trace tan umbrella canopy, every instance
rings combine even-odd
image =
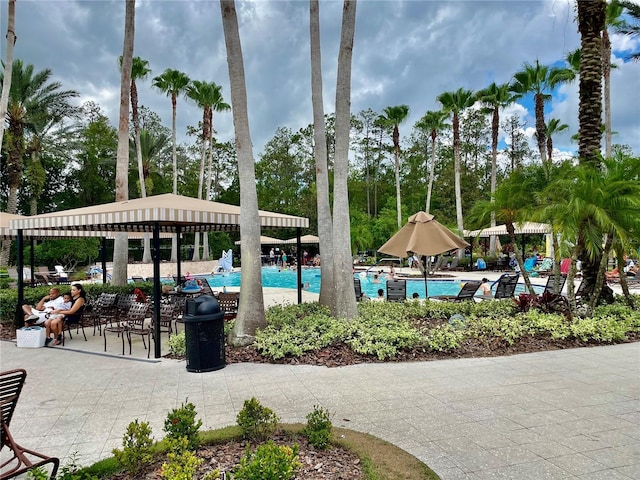
[[[377,251],[400,257],[407,257],[412,252],[422,256],[430,256],[453,250],[467,247],[469,244],[450,230],[435,220],[433,215],[420,211],[410,217],[404,226],[382,246]],[[427,275],[426,265],[424,269],[425,292],[426,298],[428,298]]]
[[[304,235],[300,237],[300,243],[303,244],[319,244],[319,237],[314,235]],[[288,244],[296,244],[297,242],[297,238],[295,237],[290,239],[283,241],[283,243]]]
[[[272,237],[260,235],[260,243],[263,245],[278,245],[286,243],[288,243],[288,241]],[[235,242],[234,241],[235,245],[241,245],[241,240],[239,240]]]
[[[382,246],[377,250],[381,252],[400,257],[407,257],[409,252],[413,252],[420,255],[429,256],[436,255],[448,251],[467,247],[469,244],[450,230],[435,220],[433,215],[420,211],[410,217],[407,223],[393,236]]]

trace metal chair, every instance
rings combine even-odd
[[[556,285],[555,276],[553,274],[548,277],[547,282],[545,286],[545,292],[555,293],[560,294],[563,288],[566,281],[566,277],[560,275],[559,281]],[[557,284],[557,292],[555,291]]]
[[[117,312],[116,308],[117,294],[112,294],[102,293],[94,304],[90,313],[90,316],[93,320],[93,325],[94,329],[93,333],[94,337],[97,326],[100,335],[102,335],[102,326],[111,324],[115,321]]]
[[[237,315],[239,304],[239,292],[220,292],[217,298],[221,309],[224,313],[224,319],[227,320],[235,318]]]
[[[354,278],[354,286],[356,301],[358,301],[358,302],[362,300],[363,294],[361,286],[361,282],[359,278]]]
[[[35,468],[41,467],[49,463],[52,464],[51,480],[55,479],[59,465],[59,459],[42,454],[22,446],[16,442],[9,430],[10,423],[22,390],[27,374],[25,369],[16,369],[0,373],[0,408],[1,414],[0,449],[7,447],[13,456],[0,465],[0,480],[14,478]]]
[[[132,352],[132,344],[131,335],[139,335],[142,339],[143,345],[147,351],[149,359],[151,347],[152,325],[149,323],[145,322],[149,308],[149,304],[137,302],[132,304],[129,309],[126,319],[123,323],[126,335],[127,335],[130,349],[130,355]],[[145,336],[148,340],[149,346],[145,341]]]
[[[495,292],[494,299],[499,299],[510,298],[514,297],[515,291],[518,281],[519,277],[519,273],[512,274],[504,274],[500,277],[496,283],[496,288]]]

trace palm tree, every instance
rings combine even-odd
[[[604,284],[604,272],[606,268],[606,261],[599,261],[607,257],[612,246],[618,245],[623,249],[628,247],[635,233],[640,231],[640,216],[636,215],[640,208],[640,158],[620,154],[616,157],[604,159],[601,164],[595,167],[588,163],[575,167],[571,173],[563,175],[549,185],[538,197],[552,199],[547,205],[543,206],[543,214],[554,221],[560,228],[566,238],[579,238],[573,249],[572,259],[587,258],[598,265],[587,290],[592,293],[589,304],[592,310],[600,297]],[[603,238],[607,239],[603,248]],[[570,288],[572,283],[568,277]]]
[[[405,120],[409,114],[409,105],[388,106],[383,110],[384,114],[380,116],[385,125],[393,129],[392,137],[394,149],[395,181],[396,185],[397,215],[398,227],[400,228],[402,224],[401,207],[400,176],[399,153],[399,124]]]
[[[608,28],[618,28],[624,24],[621,18],[623,7],[615,0],[611,2],[607,3],[605,15],[605,27],[602,32],[602,63],[604,96],[603,100],[604,108],[605,144],[605,156],[609,158],[612,154],[612,132],[611,111],[610,88],[610,78],[612,65],[610,60],[612,51]]]
[[[337,71],[335,121],[334,197],[333,214],[335,301],[334,315],[340,318],[350,319],[358,315],[356,301],[353,289],[354,284],[352,272],[353,266],[351,253],[349,203],[347,180],[349,171],[348,158],[349,148],[351,88],[351,72],[355,27],[356,1],[345,0],[343,4],[343,13]]]
[[[6,117],[9,94],[11,83],[14,45],[16,41],[15,28],[15,0],[8,0],[7,33],[6,35],[7,43],[5,60],[3,65],[5,72],[2,84],[2,94],[0,97],[0,119],[4,119]],[[0,120],[0,154],[2,152],[3,138],[5,122]],[[3,265],[0,261],[0,265]]]
[[[440,110],[438,111],[427,111],[425,115],[420,119],[416,126],[418,128],[425,131],[430,135],[431,141],[431,162],[429,168],[429,176],[426,200],[426,213],[430,213],[430,208],[433,184],[436,158],[436,141],[439,132],[445,129],[448,125],[446,122],[447,114]]]
[[[231,92],[231,100],[235,132],[240,188],[240,203],[242,210],[240,221],[242,271],[240,304],[234,327],[229,337],[229,344],[237,346],[253,343],[256,330],[266,325],[261,277],[260,236],[260,225],[254,163],[248,117],[246,87],[242,52],[235,4],[234,0],[222,0],[220,4],[227,55]]]
[[[33,65],[24,65],[21,60],[17,59],[12,62],[11,85],[8,94],[7,120],[8,130],[5,142],[8,196],[7,201],[7,213],[17,214],[18,198],[18,192],[24,172],[24,158],[26,146],[25,135],[33,136],[42,133],[45,125],[51,122],[59,123],[63,118],[71,115],[73,110],[69,103],[70,99],[80,95],[74,90],[61,90],[61,82],[49,82],[53,72],[49,68],[35,73]],[[0,261],[7,265],[10,241],[4,241]],[[0,74],[0,80],[4,84],[5,71]]]
[[[534,65],[526,63],[523,66],[523,70],[514,75],[514,81],[511,85],[510,90],[515,94],[515,98],[520,98],[530,93],[534,93],[535,108],[536,130],[538,149],[543,162],[547,161],[546,154],[546,142],[544,112],[544,103],[551,98],[550,92],[560,83],[572,80],[575,76],[572,70],[567,68],[553,67],[541,65],[537,59]]]
[[[579,144],[578,149],[579,163],[584,166],[589,165],[593,169],[597,169],[601,162],[602,84],[602,45],[601,32],[605,29],[606,3],[602,0],[577,3],[578,11],[578,27],[581,37],[581,55],[579,85]],[[601,258],[597,255],[588,255],[588,226],[593,220],[588,218],[577,235],[577,247],[583,267],[583,275],[588,287],[595,284]]]
[[[547,154],[549,163],[553,162],[552,161],[553,145],[553,141],[552,137],[556,134],[563,131],[567,130],[569,128],[567,124],[561,123],[560,119],[553,118],[549,120],[546,126],[546,140]]]
[[[125,10],[125,21],[123,51],[121,66],[120,105],[119,112],[118,139],[116,169],[115,201],[128,201],[128,176],[129,154],[129,101],[135,29],[135,0],[127,0]],[[127,281],[128,247],[128,234],[120,233],[115,236],[114,245],[112,280],[113,285],[126,285]]]
[[[198,198],[203,198],[204,178],[205,164],[208,157],[209,163],[207,181],[207,200],[210,200],[211,171],[212,126],[212,112],[228,110],[231,107],[222,100],[222,87],[217,85],[213,82],[193,81],[186,89],[187,97],[193,101],[198,107],[203,108],[201,156],[201,161],[199,175]],[[199,234],[195,233],[195,243],[193,260],[196,261],[200,259],[199,248]],[[208,248],[208,236],[205,234],[203,244],[204,248],[203,255],[203,259],[208,259],[209,255]]]
[[[625,9],[624,13],[633,19],[634,23],[629,23],[625,21],[622,26],[616,27],[616,32],[633,37],[640,37],[640,5],[634,2],[627,0],[619,0],[617,3]],[[640,61],[640,50],[629,55],[627,58],[636,61]]]
[[[466,109],[471,107],[476,101],[476,97],[472,91],[461,88],[456,91],[445,92],[436,98],[442,104],[444,111],[452,115],[453,141],[455,178],[456,214],[457,225],[459,232],[464,232],[462,205],[462,199],[460,179],[461,175],[460,158],[460,114]],[[461,259],[464,254],[464,249],[458,250],[458,255]]]
[[[329,195],[329,178],[325,123],[323,106],[322,85],[321,51],[319,17],[319,0],[310,0],[310,38],[311,76],[314,140],[314,153],[316,169],[318,228],[319,244],[324,257],[329,259],[333,258],[333,227]],[[321,283],[319,299],[320,304],[331,307],[335,304],[334,275],[334,265],[332,261],[321,262],[321,274],[325,281]]]
[[[499,110],[509,105],[513,100],[513,96],[509,91],[509,84],[504,84],[498,85],[494,82],[485,89],[478,92],[478,99],[487,109],[483,112],[492,114],[492,156],[491,179],[491,197],[493,198],[496,188],[497,176],[498,133],[499,134],[500,123]],[[496,236],[490,237],[490,255],[495,257],[496,241]],[[492,214],[491,221],[491,225],[493,228],[496,224],[494,213]]]
[[[173,194],[177,194],[177,143],[176,139],[177,97],[185,91],[190,82],[189,76],[177,70],[170,69],[166,69],[161,75],[154,78],[152,82],[152,86],[171,97],[172,109],[172,154],[173,176]],[[178,262],[177,241],[177,236],[175,233],[172,239],[171,262]]]

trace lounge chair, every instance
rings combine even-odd
[[[526,272],[533,272],[535,266],[537,262],[537,258],[535,257],[529,257],[524,260],[524,262],[523,267]]]
[[[457,256],[454,256],[450,264],[449,265],[445,265],[443,264],[440,268],[440,270],[445,271],[457,271],[462,269],[458,266],[458,264],[459,260]]]
[[[393,279],[387,281],[387,301],[406,301],[406,280],[402,279]]]
[[[443,300],[450,301],[459,302],[467,300],[471,300],[474,298],[475,294],[480,287],[483,282],[477,281],[469,281],[464,284],[460,290],[457,295],[441,295],[429,297],[430,300]]]
[[[132,276],[131,278],[134,284],[135,283],[142,283],[146,280],[141,276]]]
[[[0,449],[8,448],[12,458],[5,460],[9,455],[3,455],[3,461],[0,467],[0,478],[4,480],[17,477],[33,469],[42,467],[48,463],[52,463],[51,479],[55,479],[59,465],[59,459],[45,455],[24,447],[16,442],[10,432],[9,427],[27,375],[24,368],[0,372],[0,408],[1,414]]]
[[[545,292],[555,293],[561,293],[563,288],[566,281],[566,277],[561,276],[557,285],[557,292],[556,291],[556,286],[555,275],[550,275],[548,278],[547,283],[545,287]]]
[[[356,300],[358,302],[362,300],[363,294],[361,286],[361,282],[359,278],[354,278],[354,288]]]
[[[494,284],[496,285],[495,293],[493,299],[499,299],[510,298],[514,297],[515,291],[519,277],[518,273],[511,274],[507,273],[502,275]]]
[[[569,270],[571,265],[571,259],[569,258],[565,258],[561,260],[560,269],[562,275],[564,276],[568,275]]]

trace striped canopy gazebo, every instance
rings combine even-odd
[[[148,197],[32,216],[10,220],[9,225],[21,237],[25,231],[55,230],[62,231],[137,232],[153,232],[154,292],[154,323],[156,330],[155,357],[160,357],[159,331],[160,301],[160,269],[159,240],[161,232],[177,233],[179,239],[182,232],[239,231],[240,225],[241,207],[237,206],[171,194],[164,194]],[[302,228],[308,228],[309,222],[308,218],[265,211],[259,211],[259,221],[262,229],[286,228],[296,228],[299,233]],[[19,280],[19,291],[22,292],[23,283]],[[19,254],[19,266],[23,261]],[[301,291],[298,296],[301,300]]]

